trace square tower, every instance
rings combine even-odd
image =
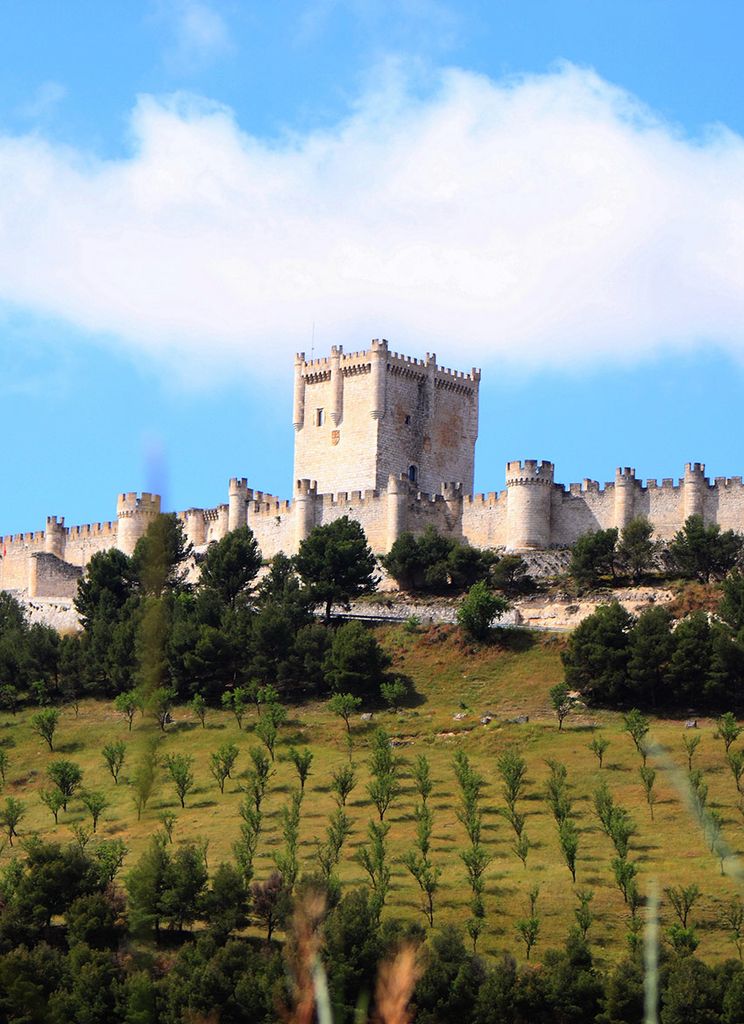
[[[329,357],[307,361],[303,352],[295,359],[294,411],[295,445],[294,478],[316,481],[319,494],[386,488],[389,477],[405,474],[425,493],[439,493],[443,482],[461,482],[465,494],[473,490],[474,452],[478,426],[479,370],[464,373],[439,367],[433,354],[417,359],[390,352],[386,340],[373,340],[368,351],[345,354],[341,346],[333,347]]]

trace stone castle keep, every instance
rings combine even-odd
[[[302,353],[295,360],[293,422],[295,434],[294,495],[290,502],[251,488],[243,477],[229,480],[228,502],[209,509],[191,508],[178,513],[190,542],[199,550],[245,523],[254,531],[265,558],[295,551],[313,527],[347,515],[361,522],[373,551],[384,554],[403,531],[418,533],[428,527],[476,546],[516,551],[568,547],[583,533],[602,528],[621,527],[638,515],[650,518],[658,538],[670,539],[693,512],[726,529],[744,530],[744,487],[741,477],[707,479],[702,463],[688,463],[682,479],[637,481],[633,468],[616,469],[615,480],[602,486],[589,479],[566,486],[555,483],[553,463],[532,460],[508,462],[504,491],[473,495],[474,451],[478,428],[479,371],[459,372],[438,366],[434,354],[420,360],[390,352],[387,342],[374,340],[367,351],[348,353],[334,346],[329,357],[307,361]],[[43,531],[0,537],[0,588],[38,597],[72,597],[85,565],[95,552],[117,547],[129,555],[160,509],[159,495],[128,493],[118,495],[115,521],[68,527],[61,518],[48,517]]]

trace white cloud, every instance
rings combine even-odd
[[[186,371],[281,364],[296,349],[308,349],[313,320],[318,351],[336,342],[354,350],[379,335],[412,354],[434,349],[449,364],[577,365],[638,359],[670,346],[714,344],[744,357],[744,140],[721,127],[701,141],[690,141],[591,72],[568,66],[548,75],[498,83],[463,71],[445,71],[435,95],[416,99],[394,74],[379,91],[362,97],[352,114],[333,129],[269,143],[241,131],[228,110],[192,98],[140,99],[132,117],[133,152],[130,158],[104,162],[34,137],[0,138],[0,301],[56,317]]]
[[[167,63],[175,73],[191,73],[199,70],[232,51],[231,38],[225,21],[215,8],[203,0],[160,0],[162,17],[172,25],[173,41],[165,56]]]

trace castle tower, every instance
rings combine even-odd
[[[391,352],[386,340],[373,340],[367,351],[346,354],[340,346],[334,346],[329,357],[307,361],[303,352],[295,358],[294,412],[295,444],[294,480],[316,480],[318,494],[385,489],[391,476],[397,479],[404,473],[417,491],[439,494],[443,482],[461,482],[464,493],[472,493],[475,442],[477,437],[480,371],[460,372],[438,366],[433,353],[421,360]]]
[[[692,515],[704,515],[704,496],[708,482],[705,476],[705,465],[701,463],[687,463],[685,467],[683,486],[683,522]]]
[[[634,503],[636,483],[635,469],[627,467],[623,468],[617,467],[615,474],[614,526],[621,532],[633,518],[634,512]]]
[[[65,520],[56,516],[51,516],[46,518],[46,527],[44,537],[44,549],[45,553],[52,554],[58,558],[64,560],[66,537]]]
[[[295,548],[299,549],[300,544],[309,534],[315,525],[315,504],[317,496],[317,486],[315,482],[308,479],[300,479],[296,481],[295,493],[293,501],[295,509]]]
[[[161,512],[161,497],[144,491],[139,497],[135,491],[119,494],[117,500],[117,547],[130,557],[133,553],[137,542],[146,532],[150,524]]]
[[[249,489],[245,478],[231,478],[229,482],[228,523],[228,531],[232,531],[246,525],[247,519],[247,502],[253,498],[253,491]]]
[[[550,547],[551,533],[551,502],[555,468],[551,462],[531,460],[508,462],[506,467],[507,513],[506,548],[510,550],[544,549]]]

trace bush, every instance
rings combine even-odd
[[[508,601],[503,597],[492,593],[484,581],[473,584],[457,611],[457,621],[461,628],[472,638],[478,641],[483,641],[487,639],[493,622],[502,616],[509,606]]]
[[[441,535],[432,527],[428,527],[418,538],[409,532],[404,533],[396,540],[388,554],[381,559],[384,567],[402,588],[409,590],[441,591],[466,589],[479,580],[487,579],[496,558],[493,552],[481,550]]]

